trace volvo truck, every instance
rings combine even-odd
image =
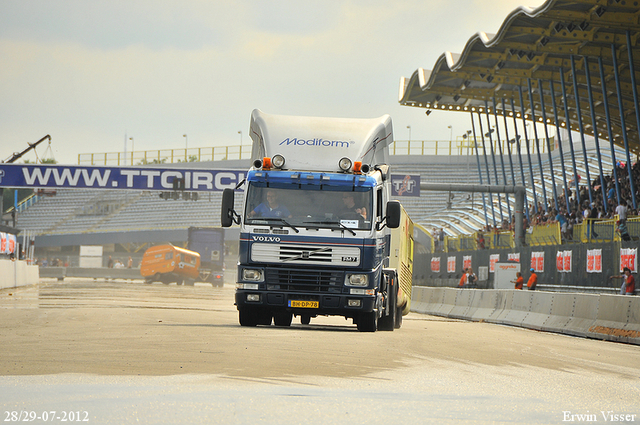
[[[241,326],[271,325],[290,326],[294,317],[299,317],[302,324],[307,324],[317,316],[342,316],[353,321],[359,331],[393,330],[401,326],[403,314],[407,314],[411,291],[411,274],[397,267],[410,268],[413,252],[409,219],[399,203],[391,198],[388,145],[393,142],[391,118],[387,115],[373,119],[348,119],[274,115],[255,110],[251,114],[252,164],[245,180],[234,189],[226,189],[223,193],[221,220],[222,226],[240,225],[239,255],[235,301]],[[394,232],[398,240],[392,253],[392,230],[401,227],[401,222],[407,226]]]

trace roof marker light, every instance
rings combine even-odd
[[[271,158],[267,157],[264,157],[262,163],[263,161],[263,170],[270,170],[271,168]]]
[[[353,169],[354,173],[360,173],[362,168],[362,162],[360,161],[355,161],[353,165]]]

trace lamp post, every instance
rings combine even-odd
[[[131,142],[131,161],[130,165],[134,166],[134,139],[135,138],[131,137],[129,139]]]
[[[188,148],[188,138],[187,134],[183,134],[183,136],[185,139],[185,162],[188,162],[188,152],[187,154]]]
[[[453,129],[451,124],[450,126],[449,124],[448,129],[450,129],[450,143],[452,143],[452,137]]]
[[[406,127],[409,131],[409,143],[411,140],[411,127],[412,126],[408,125]]]

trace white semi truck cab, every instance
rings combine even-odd
[[[391,330],[399,327],[411,293],[400,289],[397,272],[389,266],[392,229],[400,225],[404,212],[399,203],[390,199],[390,178],[388,162],[388,145],[393,141],[391,118],[387,115],[374,119],[347,119],[270,115],[254,109],[251,116],[252,164],[244,184],[244,202],[241,211],[234,210],[234,190],[228,189],[223,193],[222,224],[225,228],[235,223],[241,226],[239,248],[238,275],[235,299],[241,326],[272,325],[289,327],[295,314],[303,324],[320,315],[337,315],[352,319],[360,331]]]

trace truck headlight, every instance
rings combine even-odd
[[[242,280],[250,281],[259,282],[263,281],[263,274],[262,270],[258,269],[250,269],[246,268],[242,270]]]
[[[339,167],[341,170],[346,172],[350,170],[352,165],[352,160],[346,157],[344,157],[340,159],[339,163]]]
[[[347,274],[346,279],[345,285],[348,286],[353,286],[364,287],[368,286],[368,275],[364,274]]]
[[[279,154],[277,154],[272,157],[272,163],[274,167],[280,169],[284,166],[285,162],[285,158],[281,155]]]

